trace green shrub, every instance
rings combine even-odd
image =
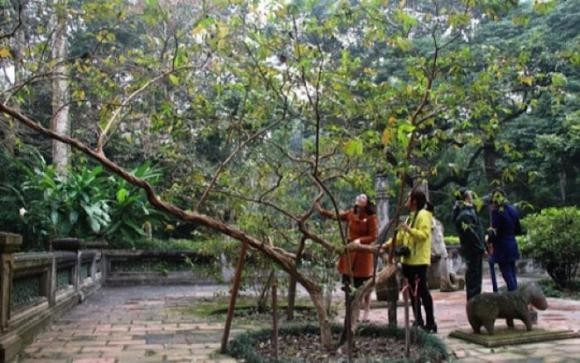
[[[143,238],[139,239],[134,239],[125,241],[124,245],[118,248],[126,248],[142,250],[165,251],[190,251],[203,256],[219,257],[221,253],[224,253],[230,250],[234,250],[240,244],[236,241],[230,240],[223,238],[209,239],[211,238],[198,239],[176,239]]]
[[[159,222],[163,219],[163,215],[149,204],[145,191],[129,183],[123,179],[117,178],[109,178],[110,182],[107,186],[110,191],[108,195],[115,195],[114,199],[110,201],[110,213],[111,221],[104,230],[104,234],[106,238],[111,244],[124,245],[125,242],[139,237],[150,237],[146,230],[152,231]],[[131,171],[131,174],[154,185],[161,177],[161,173],[146,162]]]
[[[529,215],[522,221],[528,232],[527,237],[520,240],[522,252],[542,265],[550,276],[559,287],[566,287],[573,283],[580,260],[580,209],[576,207],[565,207],[561,208],[550,208],[542,210],[539,214]]]
[[[99,235],[110,222],[110,205],[107,199],[106,179],[101,176],[103,167],[89,168],[82,168],[65,176],[59,175],[53,165],[45,165],[40,168],[35,168],[34,173],[22,186],[23,195],[42,193],[42,198],[31,199],[28,204],[28,213],[24,216],[25,222],[32,225],[39,224],[43,234],[48,238],[71,237],[85,238],[90,235]]]
[[[546,297],[560,298],[564,297],[564,295],[562,291],[558,289],[558,287],[554,282],[553,280],[545,279],[537,281],[538,285],[541,287],[543,292]]]
[[[15,152],[16,156],[9,153],[0,146],[0,229],[23,235],[23,250],[34,250],[43,249],[44,244],[42,238],[42,234],[43,228],[37,224],[27,224],[24,220],[23,214],[28,210],[28,201],[42,198],[42,191],[24,193],[21,187],[24,182],[29,178],[34,175],[34,169],[46,164],[42,156],[38,150],[21,143]]]
[[[104,172],[102,166],[93,166],[84,158],[80,158],[65,176],[58,174],[53,165],[48,165],[42,155],[34,148],[20,147],[15,155],[10,155],[0,148],[0,163],[3,167],[0,176],[0,226],[12,232],[22,234],[24,238],[23,250],[35,250],[44,249],[48,240],[63,237],[75,237],[85,239],[106,239],[117,247],[132,248],[124,242],[146,237],[146,229],[152,230],[161,221],[162,215],[150,206],[143,191],[121,179]],[[153,184],[160,179],[160,173],[146,163],[132,170],[132,174]]]

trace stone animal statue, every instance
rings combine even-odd
[[[499,318],[506,319],[508,327],[514,327],[514,319],[520,319],[525,325],[528,332],[532,329],[531,317],[528,308],[529,304],[540,310],[545,310],[548,306],[547,301],[540,287],[535,283],[521,285],[516,291],[511,291],[495,293],[483,293],[472,298],[467,303],[466,309],[468,320],[475,334],[479,334],[482,326],[486,329],[489,335],[494,335],[494,326],[495,320]]]

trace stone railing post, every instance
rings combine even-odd
[[[4,232],[0,232],[0,284],[1,303],[0,308],[0,330],[3,331],[6,329],[10,316],[10,307],[12,283],[14,268],[14,254],[20,247],[22,243],[22,235]]]
[[[75,292],[78,294],[80,303],[85,300],[87,294],[93,289],[90,285],[99,283],[97,276],[97,263],[102,263],[102,257],[100,261],[99,259],[102,255],[102,249],[107,247],[106,241],[86,241],[75,238],[65,238],[51,241],[51,245],[54,250],[68,251],[76,253],[76,260],[72,280]],[[89,260],[88,255],[91,259],[88,267],[90,276],[90,282],[83,285],[87,277],[83,270],[83,259],[86,264]]]
[[[82,261],[81,256],[81,240],[74,238],[65,238],[61,239],[58,239],[51,241],[51,250],[58,251],[58,250],[65,251],[75,252],[77,257],[74,269],[73,268],[72,280],[75,292],[80,293],[81,279],[81,265]]]
[[[57,263],[55,255],[51,253],[52,255],[50,269],[49,268],[46,284],[47,294],[46,294],[48,301],[50,307],[54,306],[56,302],[57,278]]]
[[[91,277],[95,282],[97,279],[97,271],[100,270],[102,276],[104,276],[103,270],[104,262],[104,256],[102,252],[109,244],[105,241],[93,241],[89,242],[81,243],[84,248],[87,248],[95,250],[92,260],[91,267]],[[98,268],[100,263],[100,269]]]

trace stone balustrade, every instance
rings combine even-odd
[[[100,244],[88,243],[74,239],[52,241],[50,252],[17,253],[23,241],[20,235],[0,231],[0,293],[1,297],[0,308],[0,362],[9,362],[16,356],[23,346],[31,341],[36,333],[53,319],[82,301],[90,294],[100,288],[103,278],[101,266],[103,262]]]
[[[135,250],[106,250],[104,254],[104,269],[106,278],[105,285],[116,285],[120,286],[145,284],[149,285],[168,284],[215,284],[223,280],[222,263],[213,257],[200,255],[196,253],[187,251],[157,251]]]

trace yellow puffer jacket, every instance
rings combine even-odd
[[[431,259],[432,227],[432,213],[424,209],[418,211],[415,221],[412,223],[410,232],[406,232],[405,230],[399,230],[397,237],[397,244],[409,247],[411,254],[407,257],[402,257],[401,262],[407,265],[430,265]],[[413,221],[413,215],[410,215],[409,222]]]

